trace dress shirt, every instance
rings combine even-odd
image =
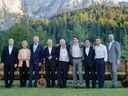
[[[49,53],[50,54],[51,54],[52,48],[53,47],[48,47]]]
[[[60,48],[60,54],[59,61],[69,62],[69,58],[67,49],[65,48]]]
[[[13,47],[14,46],[10,46],[8,47],[9,53],[9,55],[12,53]]]
[[[38,46],[38,42],[37,44],[34,44],[33,47],[33,52],[35,52]]]
[[[86,47],[85,50],[87,56],[88,56],[90,48],[91,47]]]
[[[78,58],[83,56],[82,55],[82,54],[79,44],[75,45],[73,45],[72,48],[72,57]]]
[[[106,46],[102,44],[98,45],[100,46],[95,46],[95,59],[99,59],[104,58],[104,61],[107,61],[108,57],[107,50]]]
[[[114,42],[115,41],[111,41],[109,44],[109,51],[111,49],[112,45]]]

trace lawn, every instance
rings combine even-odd
[[[0,92],[0,96],[128,96],[128,88],[124,89],[125,88],[120,88],[112,89],[114,88],[109,88],[110,86],[111,85],[107,82],[105,86],[107,88],[101,89],[97,89],[99,88],[93,89],[89,89],[83,88],[79,89],[71,88],[69,83],[69,87],[65,89],[51,88],[19,88],[18,85],[19,82],[15,82],[12,88],[8,89],[4,88],[3,85],[3,81],[1,81]],[[122,87],[120,85],[120,83],[118,87]]]

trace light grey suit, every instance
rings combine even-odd
[[[75,87],[79,83],[81,87],[83,83],[83,73],[82,73],[82,70],[83,68],[82,68],[82,60],[83,58],[82,57],[83,57],[82,51],[83,52],[83,48],[82,48],[82,45],[79,44],[81,53],[82,56],[80,58],[73,58],[73,56],[72,56],[72,46],[73,46],[73,44],[71,44],[71,46],[70,46],[70,52],[72,57],[72,63],[73,63],[73,84]],[[78,73],[78,76],[77,76],[77,73]],[[79,78],[78,77],[79,77]],[[79,79],[79,80],[78,80]]]
[[[111,66],[111,70],[112,82],[112,86],[115,87],[117,86],[117,74],[118,64],[120,60],[121,54],[121,50],[120,43],[116,41],[113,41],[111,47],[109,47],[110,45],[110,43],[107,44],[108,56],[108,61],[110,62]]]

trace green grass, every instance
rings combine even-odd
[[[3,85],[3,80],[0,84],[1,84],[0,89],[0,96],[128,96],[128,88],[117,88],[115,89],[111,88],[107,88],[110,87],[110,83],[107,82],[106,86],[105,84],[106,88],[102,89],[97,89],[99,88],[93,89],[88,89],[84,88],[80,89],[71,88],[69,85],[69,87],[65,89],[51,88],[19,88],[18,85],[19,82],[15,82],[13,87],[9,89],[4,88]],[[121,87],[120,84],[119,87]]]

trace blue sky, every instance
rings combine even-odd
[[[121,1],[128,1],[128,0],[118,0]]]

